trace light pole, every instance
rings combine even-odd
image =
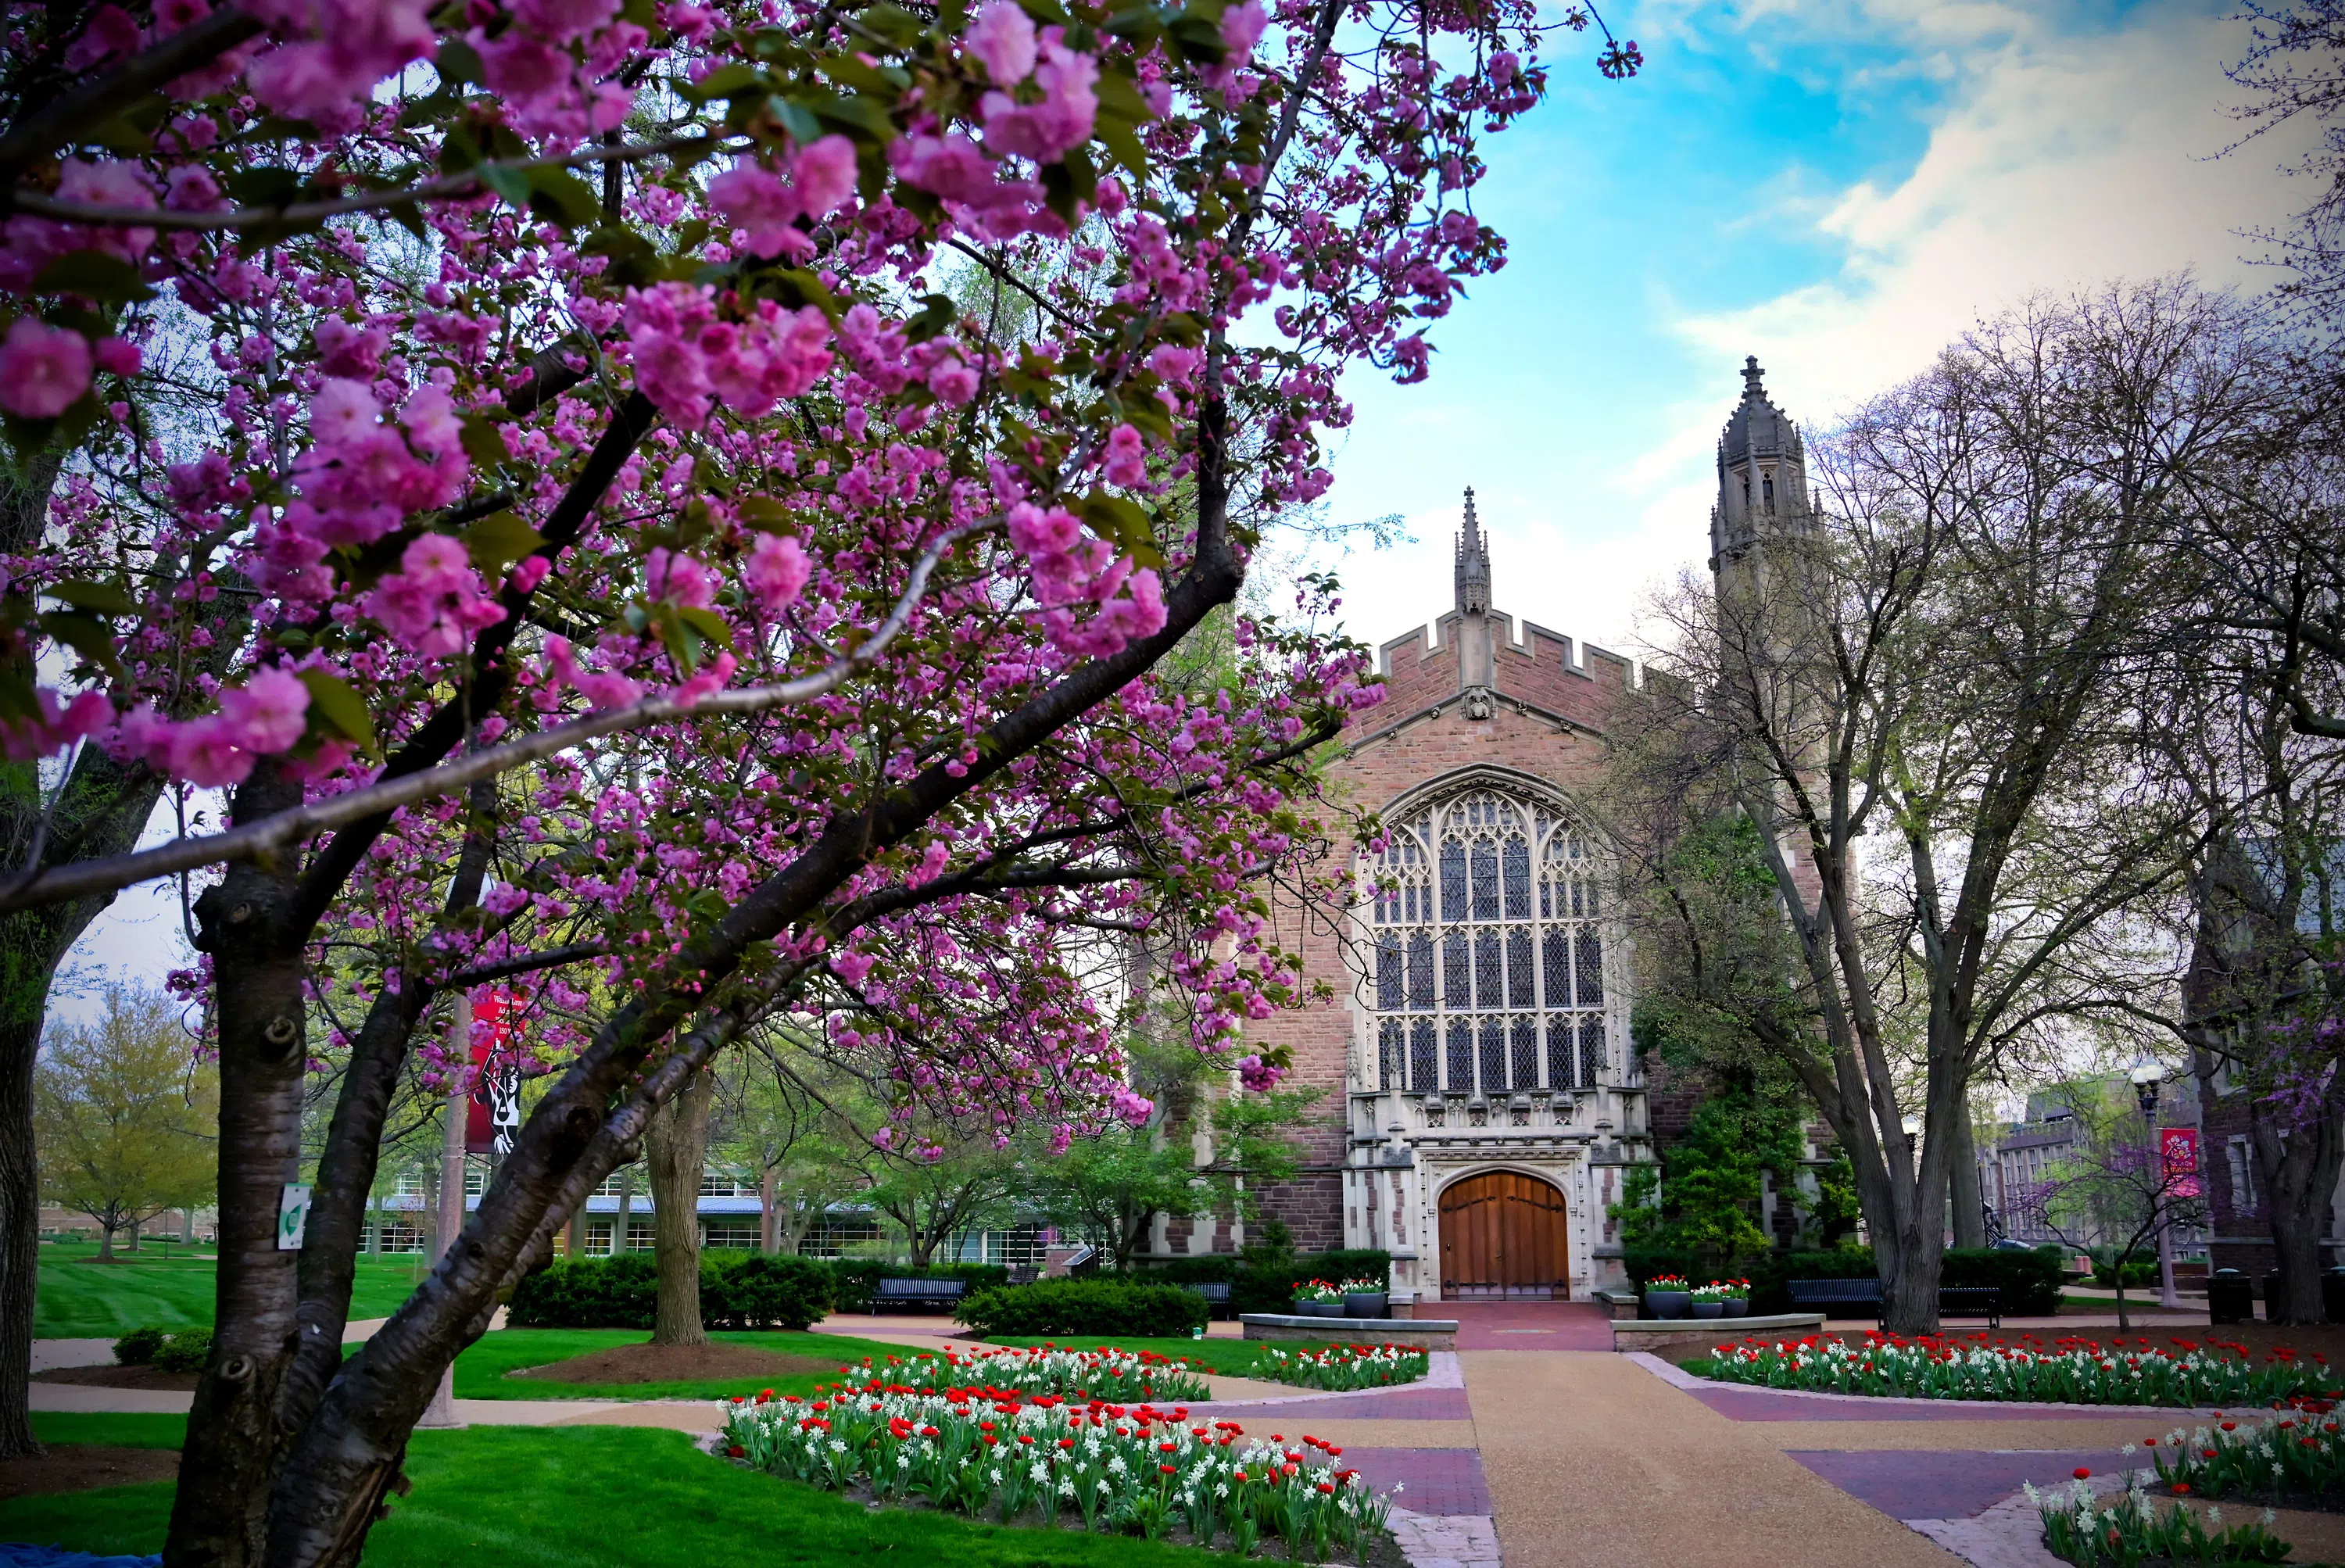
[[[2159,1136],[2157,1114],[2159,1087],[2166,1074],[2163,1065],[2147,1062],[2134,1067],[2129,1074],[2143,1116],[2151,1166],[2157,1180],[2154,1196],[2160,1283],[2160,1305],[2166,1308],[2178,1308],[2181,1305],[2175,1290],[2170,1228],[2167,1223],[2167,1202],[2169,1177]]]

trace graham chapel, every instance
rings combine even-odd
[[[1654,1158],[1646,1083],[1629,1039],[1630,971],[1612,907],[1610,857],[1578,802],[1603,768],[1608,711],[1635,677],[1628,659],[1503,613],[1493,605],[1493,565],[1469,489],[1455,548],[1453,606],[1430,626],[1380,645],[1386,701],[1352,719],[1332,784],[1382,817],[1388,845],[1358,864],[1348,941],[1314,931],[1305,939],[1306,972],[1334,987],[1333,1005],[1270,1020],[1263,1037],[1294,1047],[1296,1082],[1322,1088],[1335,1111],[1309,1140],[1304,1172],[1266,1201],[1301,1248],[1380,1247],[1395,1258],[1393,1288],[1423,1299],[1487,1296],[1580,1297],[1625,1283],[1610,1205],[1619,1202],[1626,1164]],[[1719,499],[1711,519],[1712,572],[1732,575],[1772,529],[1797,526],[1808,498],[1799,433],[1768,399],[1755,358],[1718,447]]]

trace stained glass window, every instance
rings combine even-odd
[[[1570,820],[1485,789],[1454,798],[1388,825],[1386,844],[1371,864],[1375,1010],[1415,1014],[1377,1035],[1377,1070],[1386,1084],[1404,1080],[1413,1092],[1494,1095],[1535,1088],[1586,1089],[1609,1069],[1603,939],[1598,924],[1599,861],[1589,835]]]

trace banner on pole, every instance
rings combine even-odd
[[[513,1049],[517,1001],[508,991],[491,991],[476,999],[471,1059],[476,1071],[474,1090],[468,1108],[466,1145],[468,1154],[502,1156],[510,1152],[521,1124],[518,1068]]]
[[[2165,1179],[2170,1195],[2182,1197],[2198,1197],[2202,1192],[2198,1164],[2199,1136],[2198,1129],[2186,1127],[2160,1128],[2160,1139]]]

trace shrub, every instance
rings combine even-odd
[[[614,1257],[565,1259],[525,1278],[514,1288],[506,1319],[513,1327],[651,1329],[656,1318],[656,1264],[649,1253],[626,1253]],[[836,1281],[831,1270],[817,1260],[727,1251],[704,1254],[701,1271],[702,1323],[708,1328],[804,1329],[835,1308]]]
[[[168,1339],[167,1330],[154,1327],[143,1327],[132,1330],[116,1341],[113,1347],[113,1353],[117,1363],[125,1366],[146,1365],[152,1362]]]
[[[170,1333],[152,1354],[152,1363],[158,1370],[180,1373],[201,1373],[208,1359],[213,1335],[211,1328],[195,1328]]]
[[[831,1311],[837,1295],[834,1276],[817,1261],[793,1257],[748,1253],[704,1261],[702,1282],[702,1313],[705,1325],[711,1328],[805,1330]]]
[[[1207,1321],[1210,1308],[1202,1295],[1176,1285],[1144,1284],[1118,1278],[1041,1280],[1026,1286],[990,1288],[970,1293],[959,1303],[954,1318],[986,1337],[1071,1335],[1151,1337],[1186,1336]]]
[[[1941,1284],[1949,1287],[1995,1286],[2000,1288],[2000,1310],[2006,1315],[2047,1316],[2057,1313],[2065,1278],[2063,1249],[2054,1245],[2029,1249],[1949,1249],[1944,1256]]]

